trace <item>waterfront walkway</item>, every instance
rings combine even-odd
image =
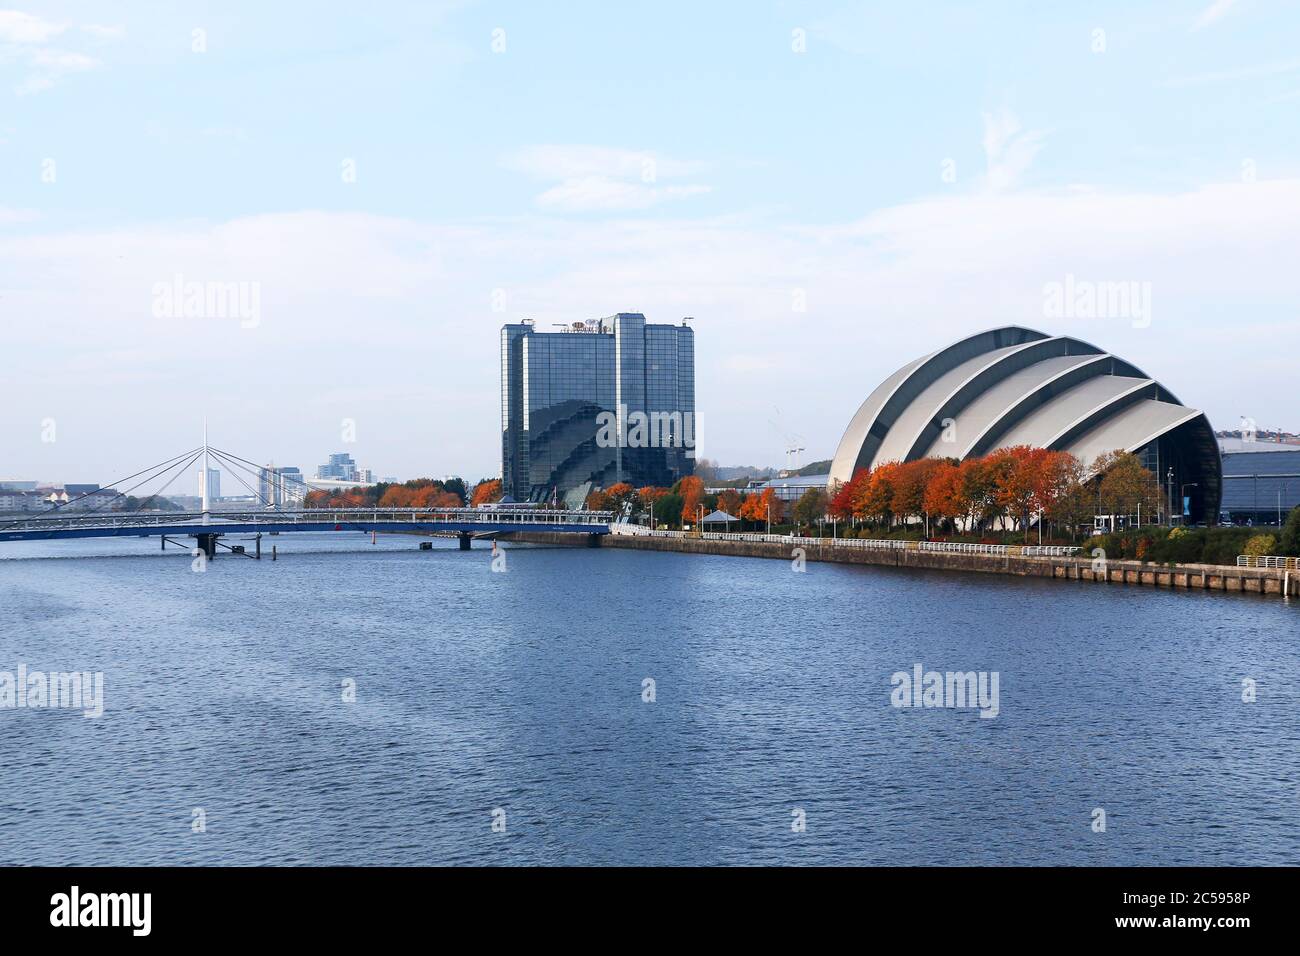
[[[1300,573],[1293,569],[1195,564],[1161,565],[1138,561],[1113,560],[1098,552],[1085,556],[1079,548],[807,537],[785,535],[657,531],[614,523],[601,546],[778,559],[808,562],[818,561],[924,569],[965,571],[1094,583],[1141,585],[1164,588],[1300,597]]]

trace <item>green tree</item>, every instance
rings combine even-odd
[[[827,513],[828,501],[826,492],[822,489],[814,487],[808,489],[800,498],[794,507],[794,515],[796,522],[800,525],[813,525]]]
[[[1279,544],[1279,550],[1282,555],[1300,556],[1300,506],[1296,506],[1290,513],[1283,527]]]
[[[1114,452],[1099,458],[1096,468],[1101,475],[1099,490],[1103,514],[1135,515],[1140,511],[1154,522],[1158,513],[1160,498],[1159,484],[1154,473],[1143,466],[1135,454],[1125,452]]]
[[[671,492],[658,498],[655,503],[653,511],[656,524],[674,525],[680,527],[680,518],[684,503],[681,495]]]
[[[464,502],[468,500],[468,490],[465,481],[459,477],[453,477],[444,482],[444,487],[446,491],[455,494]]]
[[[1243,551],[1245,555],[1257,557],[1276,554],[1276,540],[1274,536],[1269,534],[1260,534],[1252,537],[1248,540]]]

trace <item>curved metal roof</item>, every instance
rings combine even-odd
[[[1008,326],[980,332],[911,362],[887,378],[862,404],[846,429],[831,464],[830,483],[847,482],[856,471],[889,462],[929,457],[965,458],[1016,445],[1031,445],[1069,451],[1090,466],[1100,454],[1118,450],[1138,452],[1154,444],[1175,471],[1178,482],[1196,483],[1207,510],[1216,513],[1222,479],[1217,446],[1208,422],[1200,411],[1184,406],[1162,385],[1131,364],[1085,341],[1017,326]]]

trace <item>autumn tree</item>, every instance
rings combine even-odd
[[[854,515],[886,528],[892,526],[894,515],[893,507],[895,486],[898,480],[899,464],[895,462],[888,462],[872,469],[867,480],[863,484],[858,497],[854,498]]]
[[[1027,542],[1032,515],[1039,509],[1045,492],[1046,480],[1043,470],[1050,452],[1046,449],[1027,445],[1020,445],[999,449],[987,458],[987,465],[993,481],[995,500],[1003,515],[1014,519],[1023,531]]]
[[[609,509],[620,515],[630,512],[638,504],[637,493],[629,483],[619,482],[606,489],[609,499],[610,505]]]
[[[1095,512],[1096,497],[1093,487],[1089,482],[1090,471],[1078,458],[1066,452],[1057,452],[1048,469],[1053,472],[1056,485],[1056,495],[1046,509],[1050,520],[1067,528],[1072,540],[1076,537],[1079,526],[1088,523]]]
[[[378,507],[389,508],[407,508],[412,507],[412,501],[414,493],[412,490],[397,484],[391,484],[385,490],[378,502]]]
[[[961,489],[961,501],[967,521],[967,529],[982,532],[986,522],[996,514],[997,506],[992,472],[987,466],[985,460],[980,458],[966,458],[959,466]]]
[[[1098,490],[1103,513],[1134,515],[1143,509],[1154,521],[1160,508],[1161,498],[1157,477],[1153,472],[1143,466],[1137,456],[1129,452],[1117,451],[1099,457],[1094,467],[1101,476]]]
[[[830,495],[829,509],[832,515],[843,520],[858,517],[861,504],[865,498],[872,477],[870,469],[857,469],[848,482],[835,482]]]
[[[698,475],[690,475],[682,478],[675,487],[676,493],[680,495],[683,503],[680,514],[682,522],[695,521],[699,518],[696,513],[702,504],[704,496],[704,482]]]
[[[924,499],[930,478],[939,463],[937,459],[924,458],[898,464],[895,469],[895,475],[891,491],[891,511],[906,524],[911,517],[922,518],[926,512]]]
[[[763,504],[763,510],[767,512],[767,518],[771,519],[771,524],[779,524],[785,520],[785,499],[777,494],[775,488],[767,488],[759,499]]]
[[[925,511],[936,521],[946,521],[955,524],[957,518],[965,514],[966,508],[962,493],[961,471],[955,459],[940,459],[929,475],[923,499]]]
[[[718,509],[730,514],[734,517],[739,517],[739,512],[743,498],[739,491],[732,488],[728,488],[718,494]]]
[[[502,496],[502,483],[500,479],[483,479],[475,486],[471,498],[471,506],[474,507],[499,501]]]

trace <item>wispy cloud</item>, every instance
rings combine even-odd
[[[1236,4],[1238,0],[1214,0],[1214,2],[1197,16],[1192,26],[1192,30],[1200,30],[1213,24],[1223,18]]]
[[[1042,148],[1045,134],[1040,131],[1024,131],[1017,117],[1004,107],[996,113],[983,113],[984,127],[983,144],[987,165],[987,185],[990,190],[996,192],[1014,187]]]
[[[32,210],[14,209],[0,206],[0,225],[31,222],[39,219],[39,214]]]
[[[19,44],[36,44],[48,42],[52,38],[62,33],[67,29],[66,25],[53,23],[23,12],[14,10],[0,10],[0,42]]]
[[[436,421],[436,440],[449,458],[472,470],[491,469],[495,378],[481,372],[496,354],[499,324],[531,316],[541,326],[633,307],[658,322],[698,315],[700,406],[728,427],[711,436],[708,456],[738,461],[781,454],[763,417],[752,412],[771,404],[770,356],[780,357],[773,369],[817,368],[819,388],[800,390],[782,409],[809,449],[831,450],[868,384],[883,379],[905,359],[982,327],[1016,321],[1054,333],[1082,334],[1144,366],[1166,369],[1169,388],[1220,418],[1236,422],[1236,396],[1249,391],[1262,407],[1286,407],[1293,374],[1261,375],[1250,362],[1270,335],[1292,333],[1300,280],[1291,260],[1300,236],[1300,180],[1257,180],[1173,193],[1032,191],[953,194],[883,208],[856,219],[794,227],[764,220],[522,217],[501,221],[421,222],[355,214],[311,212],[68,233],[18,226],[0,231],[0,287],[5,311],[41,317],[6,329],[10,347],[0,350],[0,378],[11,384],[12,400],[0,404],[0,435],[38,418],[52,388],[92,416],[118,422],[152,394],[137,383],[105,391],[64,366],[71,348],[117,350],[123,341],[148,341],[163,354],[158,363],[119,370],[150,375],[192,349],[198,334],[213,363],[239,361],[250,378],[274,382],[288,361],[310,361],[318,378],[349,382],[358,362],[386,362],[390,380],[419,381],[434,352],[449,370],[444,385],[468,411]],[[1122,324],[1097,327],[1043,321],[1042,287],[1066,275],[1151,281],[1156,290],[1158,335]],[[193,278],[260,281],[265,319],[254,333],[234,323],[160,328],[150,311],[149,289],[179,273]],[[286,429],[310,435],[336,409],[289,403],[288,417],[246,414],[249,444],[305,457],[309,446],[286,445]],[[159,434],[177,439],[193,428],[193,410],[183,402],[158,407]],[[358,398],[343,414],[377,422],[393,419],[391,401]],[[122,435],[106,428],[77,454],[109,456]],[[792,289],[806,292],[807,313],[792,311]],[[424,467],[415,455],[393,462],[393,469]],[[51,349],[48,362],[25,361],[37,347]],[[508,293],[502,312],[491,303],[496,289]],[[1250,290],[1251,309],[1240,312],[1242,289]],[[1169,352],[1170,340],[1189,343],[1183,351]],[[394,352],[392,341],[417,343]]]
[[[1227,70],[1173,77],[1166,79],[1163,85],[1167,87],[1183,87],[1232,82],[1287,74],[1300,71],[1300,59],[1259,64]]]
[[[48,89],[64,76],[96,69],[102,62],[88,53],[68,47],[86,43],[93,45],[116,41],[124,35],[123,28],[96,24],[71,24],[51,21],[18,10],[0,10],[0,64],[16,64],[21,75],[14,87],[16,95],[29,95]],[[57,39],[67,44],[55,47],[50,42]]]
[[[705,168],[705,164],[675,159],[650,152],[585,145],[540,145],[527,148],[509,156],[501,163],[504,167],[543,181],[559,181],[536,196],[535,202],[541,208],[556,211],[584,212],[591,211],[631,211],[645,209],[663,202],[706,193],[712,187],[697,183],[679,183],[661,184],[661,180],[692,176]]]

